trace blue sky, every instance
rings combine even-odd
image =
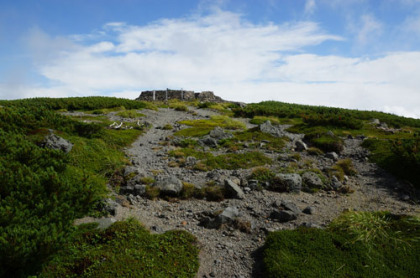
[[[88,0],[64,0],[12,1],[0,0],[0,99],[9,99],[39,96],[59,97],[72,96],[101,95],[136,98],[141,90],[167,88],[195,90],[211,90],[226,99],[248,102],[254,102],[271,99],[288,102],[384,111],[407,116],[420,118],[420,0],[256,0],[252,1],[222,0],[216,1]]]

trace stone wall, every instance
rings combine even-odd
[[[142,91],[140,95],[136,100],[147,101],[163,101],[175,99],[186,101],[190,101],[198,99],[203,102],[224,102],[220,97],[214,95],[214,93],[210,91],[196,92],[192,91],[180,90],[174,90],[169,89],[165,90]]]

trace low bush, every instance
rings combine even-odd
[[[197,242],[195,237],[184,231],[170,231],[163,234],[155,235],[150,234],[144,227],[134,219],[122,222],[117,222],[105,230],[101,231],[96,229],[91,225],[83,225],[79,227],[77,232],[72,240],[72,244],[66,245],[43,270],[39,277],[158,277],[195,277],[199,264]]]
[[[286,230],[270,233],[267,238],[263,250],[263,259],[264,277],[418,277],[420,273],[417,260],[420,254],[420,243],[417,239],[419,235],[419,219],[405,216],[392,216],[388,213],[376,212],[355,213],[351,212],[342,216],[325,229],[318,229],[301,227],[295,230]],[[402,237],[409,244],[399,244]],[[393,240],[397,235],[397,241]]]
[[[274,178],[275,174],[274,172],[269,169],[265,167],[258,167],[254,169],[253,170],[249,178],[249,179],[253,179],[257,180],[261,182],[266,182],[270,181]]]

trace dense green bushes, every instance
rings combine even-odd
[[[62,152],[41,148],[27,140],[23,135],[7,132],[0,130],[0,152],[2,156],[0,160],[0,249],[0,276],[7,277],[16,277],[35,271],[65,240],[72,228],[72,222],[74,218],[82,216],[91,210],[92,206],[99,198],[104,189],[101,185],[90,183],[90,179],[80,179],[76,181],[71,180],[67,167],[68,157]]]
[[[126,159],[120,150],[135,139],[142,131],[137,129],[121,130],[104,129],[105,124],[84,123],[56,113],[50,109],[91,109],[114,106],[129,105],[138,108],[144,105],[133,101],[102,98],[91,98],[49,99],[41,98],[31,100],[1,101],[0,114],[0,265],[0,277],[24,277],[35,272],[65,243],[72,232],[74,219],[92,212],[106,193],[105,183],[111,174],[126,163]],[[50,149],[42,148],[40,143],[49,132],[48,129],[74,143],[72,151],[68,154]]]
[[[344,127],[349,124],[354,127],[348,127],[350,128],[357,128],[360,120],[369,120],[373,118],[377,118],[382,122],[386,122],[387,124],[395,127],[410,126],[420,128],[420,119],[407,118],[386,113],[373,111],[363,111],[328,107],[292,104],[274,101],[265,101],[263,102],[248,105],[243,108],[236,108],[234,111],[236,116],[245,116],[251,118],[255,116],[274,116],[282,118],[303,118],[308,117],[309,121],[317,121],[316,119],[322,120],[324,124],[329,122],[329,125],[340,126]]]
[[[372,153],[370,158],[379,165],[388,171],[412,183],[415,187],[420,188],[420,138],[411,139],[390,140],[370,139],[364,141],[363,146],[369,149]]]
[[[6,106],[29,107],[43,107],[48,110],[90,110],[110,108],[120,107],[124,107],[127,109],[139,109],[144,108],[148,105],[143,102],[111,97],[71,97],[69,98],[40,98],[24,99],[8,101],[4,100],[0,100],[0,105]]]

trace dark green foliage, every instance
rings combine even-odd
[[[342,113],[345,115],[332,113],[327,115],[322,114],[304,115],[303,118],[303,122],[310,126],[327,126],[343,128],[354,129],[361,129],[363,126],[363,122],[351,116],[346,113]]]
[[[420,138],[417,138],[411,139],[389,140],[369,139],[364,141],[363,146],[369,149],[372,153],[369,158],[388,171],[412,183],[415,187],[420,188]]]
[[[67,110],[71,111],[76,110],[96,110],[108,108],[123,107],[127,109],[138,109],[145,108],[147,105],[143,102],[126,99],[117,98],[111,97],[71,97],[69,98],[40,98],[24,99],[8,101],[4,100],[0,101],[0,105],[6,106],[27,107],[42,107],[47,110]]]
[[[102,102],[109,106],[122,104],[105,98],[84,98],[82,99],[41,99],[10,101],[3,101],[0,110],[0,267],[0,277],[20,277],[35,273],[45,261],[66,242],[72,230],[74,219],[92,212],[106,193],[106,181],[115,171],[126,163],[124,155],[120,150],[135,139],[142,132],[138,130],[103,130],[104,124],[83,123],[59,114],[50,109],[71,108],[75,109],[84,108],[90,109],[99,108]],[[53,128],[54,133],[69,140],[75,145],[69,154],[39,147],[40,143],[49,132]]]
[[[418,277],[420,273],[418,266],[418,259],[420,255],[420,242],[411,240],[411,245],[404,245],[394,244],[386,238],[376,238],[376,248],[371,248],[365,242],[357,240],[357,235],[338,229],[317,229],[301,227],[295,230],[287,230],[270,233],[265,244],[263,254],[263,263],[266,277]],[[389,226],[391,232],[405,235],[410,238],[419,237],[418,224],[411,224],[396,217]]]
[[[168,277],[194,277],[198,269],[198,249],[196,245],[196,238],[184,231],[172,231],[159,235],[152,235],[134,219],[123,222],[117,222],[104,231],[95,230],[91,225],[79,227],[77,233],[71,241],[72,243],[65,246],[44,269],[39,277]]]
[[[67,156],[62,152],[41,148],[27,140],[23,135],[7,132],[0,130],[0,152],[2,156],[0,160],[0,251],[0,276],[11,277],[18,277],[35,271],[65,240],[72,228],[72,222],[75,217],[80,217],[87,213],[97,201],[103,188],[91,183],[89,179],[79,179],[76,184],[67,176]]]
[[[326,128],[312,128],[311,130],[306,133],[304,138],[310,145],[320,149],[325,152],[335,152],[339,153],[343,150],[344,146],[343,140],[340,137],[327,135],[325,129]],[[297,128],[299,127],[294,127]]]
[[[265,101],[260,103],[249,104],[243,108],[236,108],[234,111],[236,116],[245,116],[251,118],[255,116],[275,116],[281,118],[308,118],[310,122],[315,123],[319,119],[323,122],[321,125],[329,122],[335,126],[347,126],[349,123],[351,128],[357,128],[360,124],[359,120],[369,120],[373,118],[377,118],[382,122],[386,122],[387,124],[395,127],[410,126],[420,128],[420,119],[407,118],[386,113],[373,111],[363,111],[347,109],[318,106],[302,105],[271,101]]]

